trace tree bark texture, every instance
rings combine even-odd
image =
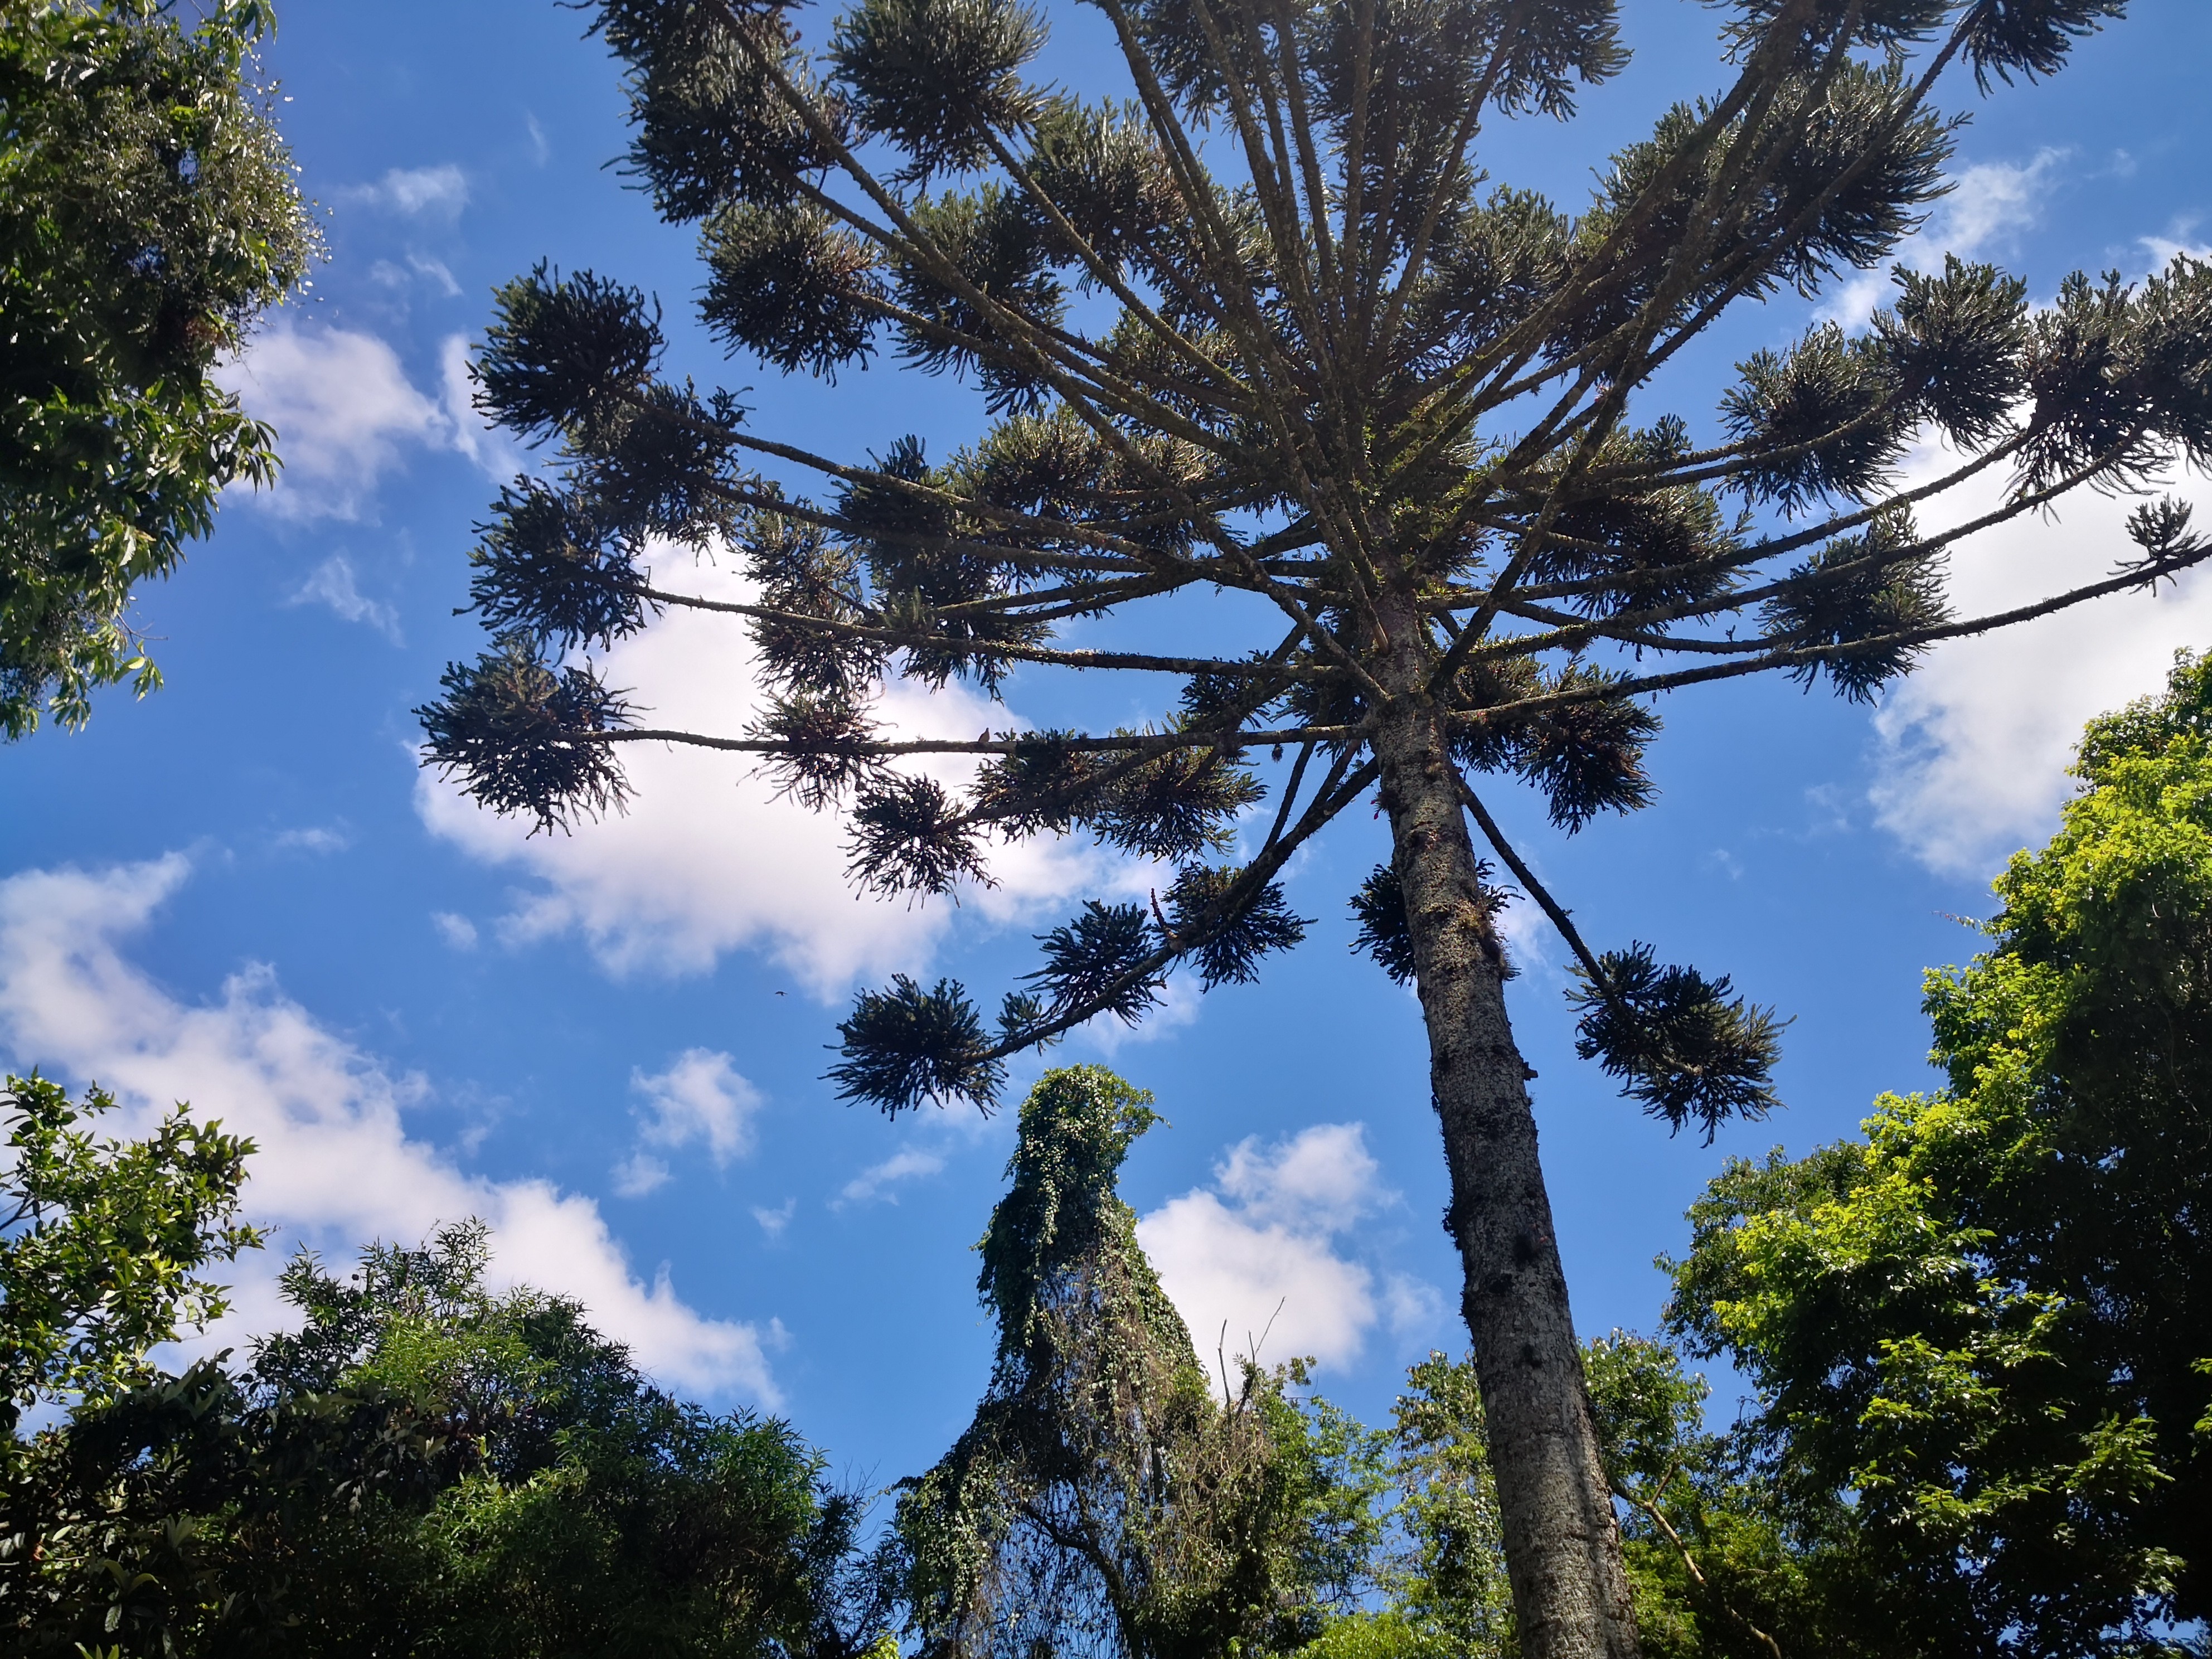
[[[1431,1085],[1449,1168],[1451,1202],[1445,1222],[1462,1256],[1463,1303],[1486,1416],[1521,1649],[1527,1659],[1636,1659],[1638,1646],[1617,1523],[1605,1478],[1539,1158],[1526,1066],[1512,1037],[1503,994],[1504,958],[1483,894],[1445,731],[1408,672],[1377,740],[1382,781],[1431,1054]]]

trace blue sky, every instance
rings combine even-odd
[[[457,367],[496,283],[544,257],[650,288],[668,304],[680,370],[750,388],[756,428],[846,456],[916,430],[940,453],[979,429],[981,406],[960,388],[882,367],[828,389],[720,359],[686,314],[698,280],[688,234],[663,228],[607,163],[625,142],[616,74],[575,14],[540,0],[289,2],[268,58],[307,188],[327,212],[331,259],[234,373],[250,405],[277,423],[290,465],[275,493],[227,501],[216,536],[140,605],[170,684],[143,705],[111,697],[83,735],[45,732],[0,757],[0,1049],[11,1065],[116,1087],[137,1110],[182,1097],[263,1142],[251,1207],[326,1254],[477,1212],[495,1224],[502,1272],[577,1294],[676,1387],[785,1411],[844,1468],[886,1480],[927,1463],[965,1420],[988,1364],[972,1257],[1010,1145],[1006,1123],[935,1111],[896,1123],[837,1103],[818,1075],[850,988],[896,969],[956,973],[994,995],[1079,893],[1128,878],[1078,847],[1008,859],[997,895],[916,912],[849,896],[834,826],[776,805],[738,764],[644,753],[630,816],[551,842],[482,816],[418,773],[411,711],[480,637],[463,604],[471,527],[516,457],[468,413]],[[1723,1158],[1847,1133],[1879,1091],[1926,1084],[1919,972],[1971,953],[1991,872],[2053,822],[2069,738],[2088,714],[2156,685],[2175,646],[2212,641],[2212,588],[2200,583],[1944,650],[1877,712],[1774,684],[1689,694],[1667,707],[1655,808],[1561,841],[1524,799],[1500,799],[1543,872],[1599,943],[1646,938],[1792,1014],[1780,1116],[1700,1146],[1643,1120],[1572,1054],[1556,944],[1517,919],[1514,1015],[1533,1065],[1552,1188],[1580,1324],[1651,1328],[1664,1291],[1651,1258],[1683,1243],[1682,1210]],[[1154,1091],[1167,1120],[1131,1157],[1124,1191],[1205,1348],[1275,1321],[1264,1358],[1316,1352],[1327,1392],[1379,1418],[1410,1358],[1460,1340],[1415,1004],[1349,950],[1345,900],[1380,854],[1380,827],[1355,813],[1292,870],[1291,898],[1317,926],[1260,984],[1182,1002],[1139,1035],[1068,1045]],[[2197,0],[2140,0],[2055,82],[1973,97],[1950,198],[1905,258],[1995,258],[2047,295],[2069,269],[2144,270],[2212,235],[2201,66],[2212,59],[2212,15]],[[1579,202],[1593,167],[1673,100],[1718,83],[1712,12],[1687,0],[1631,0],[1625,20],[1638,59],[1571,126],[1509,125],[1488,153],[1496,176]],[[1962,602],[1979,607],[2112,562],[2124,504],[2094,500],[1968,544],[1956,565]],[[649,704],[730,730],[746,706],[742,635],[672,621],[612,666]],[[1667,389],[1692,422],[1706,420],[1733,358],[1792,337],[1820,310],[1856,323],[1871,290],[1736,317]],[[1056,5],[1045,74],[1100,86],[1096,15]],[[1080,706],[1092,720],[1143,715],[1139,689],[1091,684]],[[241,1329],[270,1317],[270,1260],[241,1274]],[[1017,678],[1008,702],[1036,721],[1079,706]],[[973,729],[988,717],[954,696],[894,711]]]

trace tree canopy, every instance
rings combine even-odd
[[[49,714],[67,727],[83,724],[94,689],[131,680],[143,694],[160,677],[128,614],[137,587],[175,568],[186,541],[209,532],[218,492],[233,480],[271,481],[276,464],[271,431],[248,417],[211,376],[219,359],[240,349],[253,319],[303,278],[318,244],[264,96],[252,82],[254,44],[274,23],[269,0],[214,0],[186,21],[175,0],[0,0],[0,322],[9,347],[0,362],[0,738],[21,738]]]
[[[259,1231],[239,1219],[240,1192],[252,1145],[177,1108],[142,1139],[100,1137],[94,1127],[116,1103],[95,1085],[74,1103],[58,1084],[34,1074],[0,1083],[0,1110],[7,1124],[6,1165],[0,1169],[0,1458],[17,1449],[16,1429],[25,1411],[71,1399],[108,1399],[149,1379],[147,1351],[221,1317],[229,1305],[223,1288],[206,1275],[264,1240]]]
[[[486,1231],[461,1223],[416,1248],[371,1246],[348,1279],[297,1257],[283,1281],[301,1329],[262,1340],[241,1370],[217,1358],[86,1405],[24,1447],[4,1495],[12,1547],[0,1553],[0,1622],[16,1652],[58,1656],[110,1650],[137,1659],[248,1655],[477,1659],[690,1656],[704,1659],[850,1659],[877,1644],[890,1615],[854,1544],[866,1504],[825,1482],[822,1458],[780,1420],[708,1412],[652,1386],[574,1303],[526,1289],[496,1294],[485,1287]]]
[[[2205,1298],[2212,1281],[2212,1164],[2206,1138],[2212,1057],[2212,662],[2184,656],[2166,693],[2090,723],[2075,769],[2082,786],[2047,848],[2016,855],[2001,879],[1988,952],[1926,981],[1943,1091],[1881,1099],[1863,1140],[1838,1143],[1799,1160],[1734,1161],[1692,1212],[1693,1248],[1674,1268],[1673,1325],[1696,1353],[1727,1355],[1759,1389],[1747,1446],[1790,1523],[1880,1608],[1852,1634],[1855,1651],[2050,1654],[2166,1651],[2174,1630],[2212,1617],[2212,1538],[2205,1522],[2212,1382]]]
[[[833,380],[888,349],[912,370],[964,380],[990,419],[979,440],[933,458],[925,435],[884,432],[866,455],[812,453],[757,428],[740,398],[672,370],[657,303],[611,276],[541,267],[505,288],[476,367],[483,410],[556,459],[502,493],[472,557],[471,599],[495,638],[422,712],[432,763],[484,805],[552,830],[623,803],[623,744],[665,741],[751,758],[797,800],[845,811],[855,885],[913,902],[989,881],[995,843],[1074,833],[1168,867],[1153,904],[1085,900],[991,1018],[951,980],[864,991],[841,1029],[840,1091],[896,1113],[929,1100],[994,1101],[1010,1058],[1101,1016],[1140,1019],[1178,970],[1212,989],[1304,937],[1278,878],[1296,852],[1372,789],[1394,851],[1357,901],[1378,959],[1419,990],[1522,1640],[1532,1656],[1633,1653],[1632,1612],[1503,982],[1490,855],[1558,926],[1581,969],[1582,1049],[1675,1129],[1765,1113],[1780,1023],[1729,983],[1635,940],[1595,950],[1500,828],[1475,779],[1531,785],[1562,832],[1649,804],[1659,695],[1764,672],[1869,700],[1935,642],[2157,582],[2212,553],[2174,501],[2146,502],[2124,559],[2100,549],[2057,591],[1998,615],[1954,615],[1943,564],[1960,539],[2087,488],[2148,489],[2173,461],[2212,457],[2212,269],[2185,256],[2141,284],[2074,276],[2041,307],[2020,280],[1985,264],[1907,272],[1863,333],[1825,324],[1746,360],[1710,416],[1661,407],[1654,380],[1724,313],[1880,266],[1942,194],[1955,127],[1938,94],[2051,75],[2124,0],[1729,0],[1717,6],[1717,88],[1691,88],[1606,167],[1578,212],[1490,178],[1485,128],[1518,117],[1563,120],[1626,63],[1612,0],[1103,0],[1124,95],[1086,101],[1034,78],[1048,19],[1017,0],[857,0],[810,38],[786,0],[596,0],[590,25],[623,64],[635,137],[628,163],[665,218],[699,234],[704,320],[737,357]],[[744,623],[765,684],[751,724],[723,732],[652,726],[592,658],[675,607]],[[875,701],[888,676],[984,690],[1053,670],[1154,676],[1151,722],[994,730],[953,740],[885,732]],[[739,601],[686,592],[683,558],[729,546],[752,586]],[[1999,506],[1936,532],[1918,514],[1977,478],[2003,485]],[[1926,483],[1900,471],[1914,445],[1941,441],[1952,459]]]

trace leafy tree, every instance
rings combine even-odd
[[[1768,1109],[1775,1019],[1644,944],[1596,954],[1501,833],[1472,777],[1526,780],[1563,831],[1648,802],[1656,694],[1763,672],[1869,699],[1932,642],[2152,582],[2206,556],[2179,505],[2147,504],[2133,522],[2138,556],[2002,617],[1952,617],[1942,564],[1954,541],[2087,486],[2138,488],[2173,453],[2212,457],[2212,269],[2184,258],[2140,287],[2073,277],[2043,310],[1986,264],[1909,273],[1863,337],[1825,326],[1743,362],[1709,442],[1652,400],[1651,379],[1727,310],[1880,264],[1940,192],[1954,125],[1934,100],[1954,69],[1980,86],[2051,74],[2124,0],[1722,0],[1723,84],[1616,155],[1579,216],[1487,179],[1479,146],[1486,119],[1565,117],[1624,63],[1611,0],[1103,0],[1129,98],[1089,105],[1026,78],[1046,24],[1018,0],[858,0],[810,46],[788,0],[597,0],[593,26],[626,66],[636,134],[630,163],[667,220],[700,227],[706,321],[737,355],[831,379],[889,344],[913,368],[968,379],[994,418],[981,439],[942,459],[893,434],[866,457],[816,454],[750,428],[739,400],[665,371],[659,311],[616,280],[541,268],[506,288],[477,368],[483,408],[560,463],[503,493],[473,557],[472,598],[495,640],[422,711],[430,758],[483,803],[553,829],[624,800],[621,744],[665,741],[756,758],[799,800],[848,807],[853,880],[909,899],[988,881],[993,841],[1079,832],[1176,870],[1154,907],[1086,902],[991,1024],[959,985],[897,980],[856,1001],[833,1076],[846,1096],[899,1111],[928,1099],[994,1100],[1008,1058],[1103,1014],[1139,1019],[1180,968],[1207,987],[1244,981],[1304,931],[1276,882],[1296,850],[1373,790],[1394,848],[1356,904],[1377,959],[1419,989],[1521,1635],[1531,1658],[1633,1651],[1632,1613],[1502,982],[1509,972],[1475,835],[1562,929],[1583,969],[1583,1048],[1656,1115],[1705,1130]],[[1161,715],[1144,729],[994,730],[957,742],[889,738],[871,710],[885,674],[1000,690],[1012,675],[1060,669],[1162,676]],[[753,724],[726,733],[654,728],[588,658],[672,607],[720,612],[749,627],[769,687]],[[2008,481],[2002,504],[1955,532],[1923,533],[1916,507],[1979,477]],[[741,604],[685,592],[680,556],[731,544],[756,587]],[[1905,489],[1896,464],[1928,434],[1958,447],[1949,474]],[[1238,822],[1273,790],[1242,863],[1230,860]]]
[[[1841,1658],[1923,1651],[1895,1640],[1899,1634],[1832,1523],[1840,1503],[1835,1493],[1815,1515],[1782,1504],[1739,1433],[1715,1433],[1705,1426],[1705,1380],[1685,1372],[1679,1352],[1664,1342],[1617,1332],[1589,1346],[1585,1357],[1608,1480],[1626,1511],[1623,1540],[1645,1652],[1671,1659],[1775,1659],[1782,1654],[1814,1653]]]
[[[485,1230],[473,1224],[446,1229],[420,1249],[372,1246],[349,1281],[299,1257],[284,1275],[286,1299],[305,1316],[299,1332],[265,1340],[242,1375],[213,1361],[106,1403],[40,1438],[22,1486],[34,1549],[1,1595],[23,1651],[61,1655],[113,1643],[129,1656],[286,1656],[493,1659],[633,1655],[850,1659],[875,1644],[890,1619],[884,1578],[854,1547],[864,1506],[824,1485],[821,1459],[781,1421],[712,1413],[671,1397],[641,1377],[623,1349],[590,1329],[576,1304],[526,1289],[496,1294],[484,1287]]]
[[[1356,1424],[1322,1406],[1300,1409],[1284,1391],[1303,1371],[1264,1374],[1248,1360],[1235,1393],[1217,1400],[1182,1323],[1135,1240],[1135,1215],[1116,1197],[1115,1176],[1132,1142],[1157,1120],[1147,1096],[1100,1066],[1048,1072],[1022,1105],[1010,1185],[982,1241],[981,1293],[999,1323],[998,1354],[989,1388],[972,1424],[938,1466],[907,1486],[896,1523],[919,1651],[969,1659],[1024,1659],[1041,1652],[1161,1659],[1297,1650],[1318,1632],[1324,1612],[1354,1593],[1370,1545],[1371,1449]]]
[[[1461,1659],[1466,1656],[1508,1656],[1516,1650],[1495,1486],[1473,1363],[1433,1353],[1409,1369],[1407,1390],[1395,1404],[1395,1425],[1384,1464],[1391,1491],[1378,1519],[1379,1546],[1369,1565],[1374,1589],[1368,1606],[1332,1620],[1304,1652],[1304,1659]]]
[[[1859,1591],[1889,1637],[1867,1651],[2061,1655],[2169,1650],[2180,1628],[2212,1617],[2212,1163],[2205,1133],[2212,1074],[2212,662],[2183,657],[2165,694],[2090,724],[2075,767],[2083,787],[2046,848],[2017,855],[2001,878],[1989,952],[1926,981],[1942,1091],[1880,1099],[1863,1141],[1838,1142],[1800,1160],[1733,1161],[1693,1210],[1693,1248],[1674,1271],[1672,1322],[1696,1353],[1726,1353],[1758,1388],[1758,1411],[1746,1427],[1756,1468],[1800,1532],[1848,1553]]]
[[[228,1307],[223,1289],[204,1276],[208,1269],[263,1243],[259,1231],[237,1219],[239,1193],[252,1144],[176,1109],[141,1140],[98,1137],[90,1126],[116,1103],[95,1085],[75,1103],[58,1084],[33,1074],[0,1084],[0,1110],[7,1120],[6,1164],[0,1167],[0,1458],[21,1449],[15,1431],[26,1411],[61,1401],[110,1399],[149,1379],[147,1351],[220,1317]]]
[[[249,419],[210,376],[219,357],[239,349],[252,320],[301,279],[318,246],[272,119],[251,81],[252,45],[274,22],[269,0],[212,0],[187,10],[174,0],[0,0],[0,327],[9,343],[0,364],[0,736],[22,738],[50,711],[67,727],[84,723],[94,689],[131,679],[143,695],[160,677],[126,617],[137,586],[177,566],[185,540],[208,533],[218,491],[235,478],[269,482],[276,465],[270,429]]]

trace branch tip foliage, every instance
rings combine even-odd
[[[1708,416],[1662,407],[1656,377],[1733,307],[1879,271],[1942,194],[1960,112],[1941,100],[2053,74],[2120,0],[1725,0],[1713,88],[1672,106],[1571,204],[1489,179],[1485,131],[1503,119],[1565,121],[1627,61],[1611,0],[1384,0],[1363,7],[1105,0],[1122,95],[1087,100],[1036,77],[1048,20],[1021,0],[855,0],[818,28],[784,0],[596,0],[591,23],[626,77],[634,141],[625,164],[665,219],[699,233],[704,321],[734,358],[830,380],[884,360],[964,386],[983,405],[981,434],[951,449],[890,432],[825,455],[763,430],[736,397],[676,374],[658,301],[610,276],[542,265],[503,289],[476,369],[482,408],[545,456],[483,528],[471,595],[495,645],[424,711],[428,758],[485,804],[554,828],[622,805],[621,744],[665,740],[748,757],[773,790],[847,819],[849,876],[861,890],[916,903],[991,883],[994,848],[1036,836],[1079,836],[1175,872],[1147,903],[1080,900],[988,1030],[960,988],[900,981],[856,1002],[836,1075],[845,1093],[902,1111],[922,1099],[990,1098],[1004,1061],[1101,1015],[1139,1019],[1184,969],[1207,989],[1243,983],[1304,933],[1279,879],[1291,858],[1376,781],[1383,732],[1430,723],[1459,773],[1519,779],[1563,834],[1650,805],[1663,695],[1762,673],[1871,702],[1940,641],[2179,575],[2212,553],[2175,507],[2145,506],[2128,552],[2034,604],[1994,617],[1954,611],[1947,559],[1960,538],[2045,508],[2074,488],[2147,491],[2176,462],[2212,462],[2212,269],[2184,256],[2141,283],[2075,276],[2045,306],[1990,264],[1904,270],[1865,329],[1825,325],[1745,359]],[[1715,981],[1633,947],[1599,959],[1578,938],[1588,1051],[1678,1128],[1766,1110],[1777,1023]],[[674,608],[721,614],[748,633],[763,702],[738,732],[647,730],[589,663]],[[1152,723],[910,736],[880,723],[877,698],[898,679],[1000,699],[1014,679],[1103,672],[1157,677]],[[1353,901],[1359,945],[1401,980],[1415,960],[1387,867]],[[730,551],[744,579],[738,598],[686,591],[670,553]],[[2003,486],[1996,507],[1941,532],[1928,506],[1976,479]],[[1202,641],[1186,653],[1115,647],[1110,630]],[[1912,483],[1904,460],[1940,439],[1951,471]],[[1206,627],[1148,625],[1215,594]]]

